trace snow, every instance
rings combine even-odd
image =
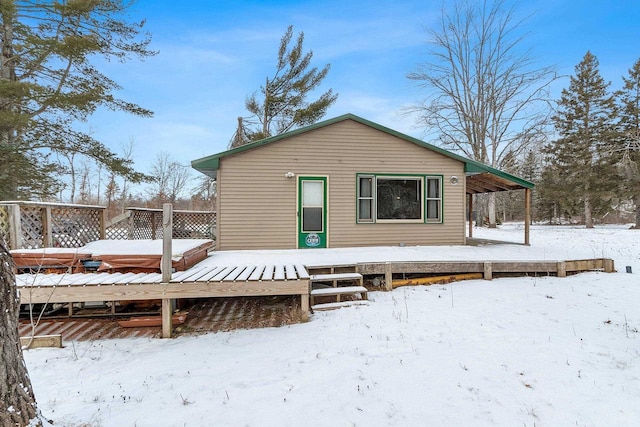
[[[498,229],[474,228],[474,238],[501,240],[513,243],[509,245],[465,246],[403,246],[317,249],[309,250],[275,250],[225,251],[217,252],[198,265],[215,265],[220,266],[250,264],[300,263],[309,266],[318,266],[350,264],[362,262],[411,261],[473,261],[526,260],[570,260],[607,257],[614,258],[619,248],[619,239],[633,240],[633,232],[628,230],[629,226],[608,226],[603,228],[590,230],[585,234],[581,228],[566,226],[531,226],[531,246],[524,246],[524,224],[508,224]],[[571,242],[579,236],[580,241]]]
[[[152,240],[149,239],[145,240],[99,240],[91,242],[80,248],[51,248],[23,249],[11,251],[23,254],[84,254],[97,257],[107,255],[161,256],[163,249],[163,239],[158,239]],[[185,252],[203,246],[213,246],[213,240],[207,239],[174,239],[172,242],[172,258],[177,259],[183,256]]]
[[[107,255],[162,255],[163,239],[156,239],[154,240],[100,240],[88,243],[81,249],[92,254],[96,257]],[[187,251],[198,247],[202,245],[213,244],[213,241],[208,239],[174,239],[172,242],[172,258],[180,258]]]
[[[361,260],[419,259],[428,253],[430,259],[569,259],[613,257],[618,273],[585,273],[564,278],[529,277],[466,281],[453,284],[396,288],[393,292],[369,292],[370,305],[312,314],[310,322],[286,327],[225,332],[170,339],[128,339],[70,342],[62,349],[32,349],[24,354],[41,412],[57,425],[144,426],[283,426],[386,425],[509,426],[603,425],[640,426],[640,279],[640,232],[619,225],[588,230],[572,227],[532,227],[531,246],[508,245],[462,248],[375,248],[286,252],[299,262],[323,264],[338,260],[343,263]],[[474,229],[476,237],[522,241],[522,224],[507,224],[496,230]],[[217,260],[241,265],[256,252],[218,253]],[[274,254],[260,252],[262,264]],[[626,274],[626,266],[631,266],[634,274]]]

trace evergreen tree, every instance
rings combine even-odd
[[[134,171],[130,161],[120,157],[88,134],[77,130],[74,125],[79,121],[85,121],[100,106],[141,116],[151,116],[151,112],[135,104],[116,98],[113,93],[121,88],[91,62],[100,59],[125,61],[133,56],[144,58],[156,53],[148,50],[149,36],[141,32],[143,23],[128,23],[124,16],[131,3],[121,0],[59,0],[40,2],[13,0],[1,0],[0,5],[0,150],[3,163],[0,179],[0,200],[23,198],[44,197],[55,192],[58,181],[54,172],[61,172],[61,166],[51,154],[79,153],[103,165],[109,170],[134,181],[141,181],[145,176]]]
[[[640,58],[628,72],[628,77],[623,77],[624,86],[618,93],[620,105],[620,126],[621,136],[618,147],[615,151],[619,160],[618,166],[621,173],[622,191],[622,198],[633,200],[635,208],[635,228],[640,230],[640,171],[638,165],[640,161]]]
[[[260,87],[260,96],[256,93],[245,100],[245,107],[253,116],[253,121],[259,123],[259,128],[250,130],[239,120],[238,130],[231,142],[232,148],[243,144],[286,132],[295,128],[313,124],[324,116],[330,106],[334,104],[338,96],[330,89],[322,94],[317,100],[309,103],[306,99],[308,94],[318,87],[327,75],[331,65],[326,65],[320,70],[316,67],[310,68],[313,51],[303,53],[304,32],[300,32],[294,45],[290,47],[293,35],[293,26],[289,26],[280,42],[276,71],[272,77],[267,77],[265,85]]]
[[[545,148],[553,175],[546,174],[551,181],[551,187],[562,190],[562,197],[571,200],[574,196],[580,202],[586,228],[593,228],[593,214],[605,210],[612,194],[612,181],[616,174],[611,163],[610,151],[614,136],[614,129],[616,113],[614,98],[608,91],[609,84],[604,81],[599,72],[597,58],[588,51],[583,59],[575,68],[575,75],[570,78],[569,88],[563,90],[556,113],[552,118],[557,132],[560,137]]]

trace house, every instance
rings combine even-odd
[[[217,244],[219,250],[312,248],[399,245],[464,245],[467,239],[467,213],[472,211],[472,194],[500,191],[525,190],[526,210],[528,215],[532,183],[483,164],[476,162],[351,114],[347,114],[240,147],[192,161],[195,169],[217,180]],[[525,244],[528,244],[528,219],[525,228]],[[468,234],[473,235],[470,224]]]

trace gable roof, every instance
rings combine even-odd
[[[484,164],[464,157],[441,148],[352,114],[346,114],[281,134],[212,155],[191,161],[192,167],[204,174],[211,177],[215,177],[220,165],[221,159],[273,143],[314,130],[329,126],[347,120],[352,120],[356,122],[438,153],[464,163],[464,168],[467,179],[467,193],[480,193],[511,190],[527,188],[533,188],[534,184],[528,181]]]

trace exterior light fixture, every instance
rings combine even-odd
[[[288,178],[292,178],[296,175],[293,172],[289,171],[285,173],[285,177]]]
[[[459,180],[457,176],[451,176],[449,181],[452,185],[456,185],[457,184]]]

